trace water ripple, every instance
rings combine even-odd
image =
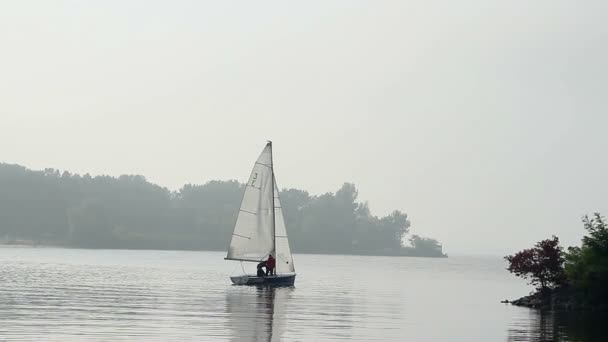
[[[529,289],[502,271],[504,265],[500,259],[461,258],[435,259],[296,255],[299,276],[295,288],[262,288],[229,286],[228,273],[234,266],[222,260],[222,253],[206,252],[118,251],[42,248],[0,248],[0,340],[23,341],[120,341],[201,341],[404,341],[543,341],[549,338],[561,341],[594,341],[577,339],[563,329],[569,324],[554,324],[558,318],[499,304],[498,300],[526,293]]]

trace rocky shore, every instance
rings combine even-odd
[[[512,304],[513,305],[538,309],[556,311],[608,311],[608,307],[593,301],[583,300],[580,294],[567,287],[562,287],[554,289],[549,289],[544,291],[540,291],[513,301],[504,301]]]

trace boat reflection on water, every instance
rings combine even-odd
[[[226,298],[226,308],[231,329],[233,341],[254,342],[280,341],[285,324],[285,313],[286,303],[294,287],[273,287],[263,286],[251,287],[233,286],[227,291]]]

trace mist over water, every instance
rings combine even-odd
[[[84,175],[144,175],[152,182],[178,191],[184,184],[235,179],[243,182],[265,140],[275,141],[277,180],[281,187],[303,189],[317,196],[337,189],[345,182],[357,183],[362,201],[369,201],[372,211],[382,217],[396,209],[407,213],[417,234],[432,237],[445,244],[446,252],[507,254],[554,234],[566,245],[577,245],[582,235],[576,230],[581,214],[606,211],[608,162],[602,157],[608,144],[605,86],[608,81],[607,2],[602,0],[463,1],[307,1],[303,3],[278,3],[175,1],[0,1],[0,128],[0,161],[22,165],[35,170],[54,168]]]
[[[260,3],[241,1],[29,1],[0,1],[0,337],[0,341],[257,341],[605,342],[607,316],[577,312],[546,312],[499,303],[532,293],[525,281],[508,273],[503,257],[553,236],[554,244],[544,243],[509,260],[513,274],[533,275],[542,284],[559,285],[550,298],[567,308],[608,308],[608,222],[600,217],[608,212],[607,158],[608,0],[462,1],[362,1],[352,0]],[[296,270],[295,288],[234,287],[228,277],[242,272],[239,264],[222,258],[257,260],[272,253],[281,267]],[[269,155],[254,163],[266,141],[273,141]],[[568,254],[564,264],[557,240]],[[593,222],[580,217],[598,212]]]
[[[15,247],[0,249],[0,337],[9,340],[36,341],[128,340],[133,341],[173,341],[196,340],[232,341],[404,341],[559,341],[578,342],[599,341],[600,326],[592,321],[540,312],[498,303],[502,299],[513,299],[531,290],[505,271],[503,261],[497,257],[452,257],[448,259],[311,255],[294,255],[298,277],[294,288],[263,288],[232,286],[228,278],[231,273],[241,272],[238,263],[223,261],[224,252],[96,250]]]

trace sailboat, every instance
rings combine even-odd
[[[272,255],[276,261],[276,275],[271,275],[260,277],[254,274],[246,274],[229,277],[235,285],[294,285],[296,275],[288,240],[286,227],[280,202],[279,193],[274,172],[272,149],[272,142],[269,141],[256,161],[247,183],[228,250],[225,260],[234,260],[242,262],[252,262],[259,263]]]

